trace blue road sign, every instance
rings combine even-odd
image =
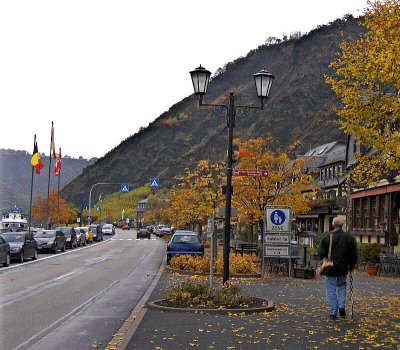
[[[129,192],[129,185],[127,184],[121,184],[120,189],[121,192],[125,193]]]
[[[275,206],[268,207],[268,205],[265,210],[265,217],[267,232],[291,232],[291,212],[290,207],[284,206],[279,207]]]
[[[86,220],[91,222],[92,220],[92,216],[88,215],[86,218]]]
[[[275,225],[283,225],[286,219],[286,217],[285,213],[281,210],[277,209],[279,210],[273,210],[270,216],[271,222]]]
[[[150,188],[152,189],[159,188],[159,179],[157,178],[150,178]]]

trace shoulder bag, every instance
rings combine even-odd
[[[331,232],[330,237],[329,246],[328,257],[323,259],[320,268],[319,266],[318,274],[322,276],[326,275],[327,272],[334,266],[333,261],[331,258],[332,243],[333,239],[333,235]]]

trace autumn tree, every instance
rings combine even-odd
[[[147,204],[147,208],[144,214],[144,222],[149,223],[157,223],[157,224],[161,222],[165,224],[169,224],[169,218],[166,217],[164,211],[168,204],[168,202],[166,199],[160,198],[156,195],[151,193],[148,197]]]
[[[367,29],[366,33],[357,39],[344,40],[341,45],[341,51],[337,59],[329,65],[336,72],[336,76],[327,76],[326,79],[342,102],[342,108],[337,111],[340,117],[340,124],[345,133],[353,136],[362,145],[371,151],[364,154],[357,154],[358,163],[353,173],[353,180],[358,183],[370,183],[387,176],[400,168],[400,47],[400,0],[387,0],[383,1],[369,2],[362,25]]]
[[[166,209],[166,213],[171,219],[175,226],[182,226],[191,225],[192,227],[197,224],[205,224],[207,219],[218,206],[222,199],[221,190],[221,183],[224,176],[224,165],[221,163],[212,163],[208,160],[200,160],[194,170],[188,172],[177,187],[171,191],[171,199]]]
[[[288,153],[278,149],[274,151],[270,149],[272,140],[270,137],[264,138],[251,139],[246,141],[235,140],[235,144],[239,146],[239,150],[248,152],[250,155],[240,159],[240,169],[268,170],[268,176],[234,176],[232,181],[234,190],[232,198],[232,205],[238,209],[238,216],[241,222],[251,224],[258,220],[262,221],[264,209],[266,205],[288,205],[296,212],[305,212],[309,210],[307,203],[307,199],[303,197],[303,191],[312,189],[313,177],[305,172],[305,160],[298,158],[292,161],[289,157]],[[292,148],[298,146],[293,144]]]
[[[34,221],[45,225],[49,222],[51,228],[56,224],[68,224],[74,222],[76,219],[76,213],[73,209],[69,207],[64,199],[60,197],[59,199],[56,191],[51,191],[48,201],[47,197],[38,196],[36,203],[32,208],[32,217]]]

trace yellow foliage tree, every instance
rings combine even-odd
[[[58,196],[56,191],[51,191],[49,197],[49,201],[47,201],[47,197],[38,196],[36,203],[32,208],[32,217],[34,221],[41,224],[46,225],[49,219],[50,227],[52,227],[56,224],[66,224],[75,222],[76,218],[76,212],[68,206],[65,200],[60,197],[58,202]]]
[[[186,175],[178,187],[171,192],[171,200],[164,214],[171,218],[173,224],[178,227],[180,226],[193,225],[197,223],[202,224],[206,223],[207,219],[219,204],[221,200],[221,193],[220,184],[224,176],[223,170],[224,168],[222,163],[216,163],[212,164],[209,160],[200,160],[193,171],[188,171]]]
[[[367,31],[362,37],[354,40],[346,40],[342,42],[339,57],[331,63],[330,67],[335,70],[337,76],[326,76],[327,83],[331,85],[333,90],[341,100],[343,107],[338,112],[342,129],[368,149],[375,150],[364,155],[357,154],[359,165],[354,169],[353,180],[358,183],[372,183],[400,168],[400,31],[400,0],[387,0],[383,1],[369,2],[362,25],[366,27]]]
[[[153,223],[157,224],[161,223],[165,224],[169,224],[170,222],[169,218],[165,216],[164,212],[166,207],[167,207],[168,203],[165,199],[160,198],[154,194],[152,194],[148,196],[147,206],[148,206],[144,214],[144,222],[147,223]]]
[[[234,207],[238,208],[238,214],[240,221],[251,225],[255,220],[263,220],[263,211],[266,205],[288,205],[296,212],[305,212],[309,210],[307,203],[307,199],[303,196],[302,192],[313,188],[312,183],[313,179],[312,176],[304,172],[305,168],[305,161],[302,159],[291,160],[286,152],[280,150],[274,151],[267,149],[272,140],[269,136],[268,138],[258,138],[245,141],[235,140],[235,143],[241,151],[246,151],[251,154],[247,157],[240,158],[240,169],[268,170],[268,176],[234,176],[232,181],[234,190],[232,198],[232,203]]]

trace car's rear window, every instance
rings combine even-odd
[[[24,242],[24,235],[22,234],[3,234],[2,237],[6,242]]]
[[[41,231],[43,232],[39,232],[34,236],[39,238],[41,237],[48,238],[50,238],[55,237],[56,233],[55,231]]]
[[[175,243],[199,243],[199,241],[197,237],[193,235],[177,235],[172,238],[172,242]]]
[[[62,231],[60,232],[64,233],[64,235],[68,237],[71,236],[71,229],[69,228],[56,228],[56,231]]]

